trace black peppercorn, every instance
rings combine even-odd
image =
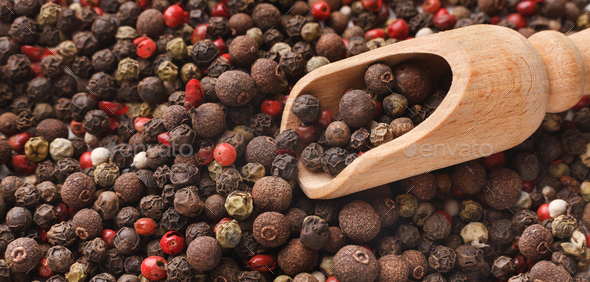
[[[9,55],[6,65],[4,65],[4,75],[13,81],[22,81],[28,78],[30,74],[31,68],[31,62],[28,57],[22,54],[15,54],[10,56]]]
[[[151,76],[143,79],[138,85],[138,93],[140,97],[144,102],[151,103],[156,103],[161,98],[161,94],[165,92],[163,81],[159,78],[155,76]]]
[[[168,208],[162,215],[162,217],[160,221],[160,225],[163,229],[167,231],[171,230],[178,231],[183,228],[187,224],[188,220],[187,217],[181,215],[174,209],[176,208]]]
[[[208,39],[203,40],[195,43],[192,48],[190,52],[192,58],[196,65],[200,67],[206,67],[210,65],[214,60],[218,58],[219,54],[219,49],[212,41]]]
[[[29,210],[22,207],[15,207],[10,209],[6,215],[6,225],[15,232],[22,231],[29,229],[33,221],[33,217]]]
[[[14,39],[23,44],[32,44],[36,41],[37,37],[37,26],[35,22],[31,19],[24,16],[22,16],[15,19],[10,28],[9,35]],[[18,9],[18,5],[14,7]],[[34,0],[30,2],[35,2]]]
[[[186,257],[182,256],[176,256],[170,260],[166,266],[166,275],[167,273],[166,279],[173,281],[179,281],[188,280],[196,278],[196,272],[191,266],[188,261]],[[231,259],[226,258],[221,260],[220,264],[226,261],[235,262]],[[137,262],[141,265],[141,259]]]
[[[306,94],[297,97],[294,101],[293,106],[291,110],[293,114],[299,118],[303,123],[309,123],[314,122],[320,117],[321,113],[321,105],[319,100],[313,96],[308,94]]]
[[[102,100],[109,100],[113,98],[116,94],[116,90],[115,81],[110,75],[103,72],[96,72],[91,78],[88,83],[87,90],[93,95]],[[113,60],[117,60],[116,59],[113,55]],[[96,63],[92,62],[95,66],[96,68]]]
[[[309,216],[304,219],[302,226],[300,237],[301,242],[308,248],[314,250],[319,250],[323,248],[328,242],[330,233],[328,223],[323,219],[317,216]]]
[[[96,136],[100,136],[107,131],[110,125],[110,120],[108,115],[104,111],[100,110],[91,110],[85,114],[83,122],[83,126],[86,131],[87,132]]]
[[[293,52],[289,52],[289,53],[282,55],[279,62],[279,67],[286,77],[291,78],[296,78],[301,76],[305,74],[306,66],[306,62],[301,54]]]
[[[122,227],[116,234],[113,239],[113,244],[119,253],[127,255],[135,253],[139,249],[139,245],[141,241],[139,236],[135,229],[127,227]]]
[[[92,209],[82,209],[74,215],[72,221],[72,225],[76,234],[80,239],[85,240],[89,240],[101,235],[103,227],[103,222],[101,217],[99,213]]]
[[[47,233],[47,239],[50,245],[58,245],[67,246],[72,244],[76,239],[76,234],[71,222],[67,221],[63,221],[63,222],[53,225]]]
[[[269,136],[274,136],[276,129],[276,124],[274,120],[271,116],[266,113],[260,113],[253,116],[250,120],[250,127],[256,136],[264,135]]]
[[[272,163],[271,172],[273,176],[281,177],[287,181],[291,181],[294,180],[298,173],[298,161],[292,156],[288,154],[284,154],[282,155],[277,155]]]
[[[324,171],[332,176],[338,175],[346,167],[345,160],[348,155],[345,149],[337,147],[332,147],[323,153],[321,157],[321,164]]]

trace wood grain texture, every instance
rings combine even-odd
[[[580,52],[583,57],[585,63],[586,73],[586,82],[584,90],[584,95],[590,95],[590,29],[586,29],[576,33],[568,37],[574,42],[574,43],[578,48]]]
[[[580,99],[586,84],[586,75],[581,75],[586,73],[584,59],[574,42],[563,33],[555,31],[541,31],[528,38],[540,55],[543,61],[548,74],[548,78],[550,82],[549,99],[546,111],[550,113],[557,113],[565,111],[574,106]]]
[[[292,129],[300,122],[291,112],[293,101],[298,95],[311,94],[318,98],[323,108],[337,113],[340,98],[347,89],[364,88],[363,76],[367,66],[379,62],[391,65],[408,60],[415,60],[422,64],[427,64],[436,80],[449,65],[453,75],[452,85],[445,99],[431,116],[408,133],[394,140],[366,152],[334,178],[324,173],[310,173],[300,162],[298,180],[301,187],[308,197],[315,199],[335,198],[434,170],[465,162],[495,152],[506,150],[524,141],[538,128],[546,112],[550,89],[548,75],[543,59],[530,42],[515,31],[504,27],[485,25],[477,25],[401,42],[390,45],[324,66],[305,76],[294,87],[286,104],[280,130]],[[572,39],[579,48],[578,41]]]

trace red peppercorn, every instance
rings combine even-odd
[[[215,148],[214,145],[215,145],[212,141],[208,139],[204,139],[204,140],[199,141],[199,149],[196,154],[195,157],[197,161],[198,165],[208,165],[214,158],[214,152]]]
[[[225,54],[220,55],[225,58],[229,61],[230,65],[233,65],[233,62],[232,62],[228,53],[223,53]],[[206,70],[205,68],[204,70]]]
[[[504,166],[505,161],[505,157],[504,152],[499,152],[491,155],[487,157],[485,157],[481,159],[481,164],[488,170],[493,170]]]
[[[490,23],[494,25],[497,25],[500,21],[501,23],[501,18],[499,16],[495,16],[491,18],[490,19]]]
[[[159,134],[157,137],[159,144],[161,144],[165,147],[170,148],[171,146],[170,142],[169,141],[169,132],[166,132]]]
[[[135,0],[136,4],[142,8],[142,9],[146,9],[149,8],[150,4],[150,1],[148,0]]]
[[[162,237],[160,241],[160,246],[162,250],[166,253],[171,255],[175,255],[179,253],[183,250],[185,245],[184,240],[182,234],[177,231],[167,231]]]
[[[101,239],[106,243],[108,248],[113,248],[114,246],[113,240],[117,232],[114,231],[110,229],[104,229],[101,234]]]
[[[365,33],[365,40],[368,41],[377,38],[385,38],[386,35],[384,30],[380,28],[377,28],[369,30]]]
[[[446,8],[442,8],[440,9],[435,13],[435,17],[441,15],[448,15],[450,14]]]
[[[179,4],[173,4],[175,5],[170,5],[164,12],[164,20],[167,26],[174,28],[178,27],[178,26],[184,22],[184,11],[182,7],[181,8]]]
[[[288,154],[294,157],[295,159],[296,155],[296,152],[292,150],[286,149],[279,149],[278,151],[277,149],[277,154],[280,155]]]
[[[8,139],[13,151],[22,152],[26,143],[32,135],[28,132],[22,132],[24,133],[19,133],[12,136]]]
[[[79,210],[80,209],[76,209],[72,207],[70,207],[69,206],[68,211],[71,216],[75,216],[75,215]]]
[[[528,259],[526,261],[527,265],[531,270],[532,268],[532,267],[539,261],[535,260]]]
[[[214,232],[216,235],[216,232],[219,226],[223,224],[224,223],[231,221],[233,219],[230,217],[226,217],[224,218],[223,218],[215,225],[213,233]]]
[[[93,8],[96,12],[98,15],[98,16],[102,16],[104,15],[104,11],[99,7],[93,7]]]
[[[22,45],[24,46],[21,46],[21,53],[25,55],[33,62],[39,62],[42,60],[48,49],[37,46],[26,45]]]
[[[408,37],[409,31],[408,25],[407,24],[405,20],[401,19],[397,19],[393,21],[392,21],[388,27],[387,28],[387,32],[390,38],[394,38],[397,39],[402,40]]]
[[[527,22],[526,20],[521,14],[517,13],[513,13],[506,17],[506,20],[514,23],[517,30],[519,29],[527,26]]]
[[[200,82],[196,79],[192,79],[187,82],[185,93],[185,103],[184,105],[187,110],[197,109],[204,101],[204,91]]]
[[[228,18],[230,17],[230,13],[229,10],[226,5],[222,3],[219,3],[215,5],[211,11],[211,16],[214,17],[221,17]]]
[[[227,143],[222,143],[218,145],[217,146],[214,152],[214,157],[217,163],[218,163],[223,166],[228,166],[232,164],[233,164],[236,159],[237,155],[235,148],[231,145]]]
[[[49,278],[57,274],[56,272],[52,271],[49,267],[47,263],[47,259],[45,257],[41,262],[38,268],[38,274],[44,278]]]
[[[577,111],[581,109],[590,105],[590,95],[585,95],[583,96],[582,96],[580,100],[579,100],[577,104],[572,107],[572,110]]]
[[[515,271],[518,273],[523,273],[527,271],[527,267],[526,262],[523,256],[521,255],[517,255],[512,258],[512,259],[515,265]]]
[[[532,181],[523,181],[523,186],[522,190],[525,192],[530,193],[533,191],[535,184],[534,180],[530,180]]]
[[[208,26],[208,24],[201,24],[195,28],[192,35],[191,36],[191,43],[194,44],[206,38]]]
[[[99,109],[103,110],[109,117],[116,117],[124,114],[128,111],[129,107],[130,106],[126,106],[126,104],[122,104],[115,101],[114,102],[104,101],[100,101],[99,104]]]
[[[54,207],[57,213],[57,219],[61,222],[68,220],[70,217],[69,210],[68,212],[68,207],[63,203],[59,203],[55,205],[54,206]]]
[[[47,241],[47,231],[39,226],[37,226],[35,230],[37,231],[37,234],[40,239],[41,243],[46,243]]]
[[[18,174],[24,175],[28,175],[34,173],[37,166],[37,164],[29,160],[27,156],[25,155],[13,155],[12,162],[13,162],[13,166],[15,170]]]
[[[436,213],[443,215],[448,220],[451,225],[452,225],[452,219],[450,215],[446,212],[443,210],[437,210]]]
[[[148,236],[153,235],[156,231],[158,227],[158,225],[153,219],[149,218],[140,218],[134,223],[134,227],[136,231],[139,235]]]
[[[330,16],[331,10],[329,5],[324,1],[318,1],[313,4],[311,8],[311,12],[313,16],[316,21],[322,21],[327,20]]]
[[[142,133],[142,130],[145,123],[151,119],[144,117],[137,117],[134,121],[134,125],[137,132]]]
[[[70,128],[73,134],[80,136],[84,135],[86,132],[83,126],[83,124],[82,122],[78,122],[74,120],[72,120],[70,124]]]
[[[294,128],[297,133],[301,138],[303,143],[307,143],[306,144],[314,142],[320,137],[321,131],[322,131],[320,126],[315,124],[306,124],[300,123]]]
[[[549,203],[545,203],[540,206],[537,211],[537,214],[539,221],[540,222],[547,219],[551,219],[551,217],[549,211]]]
[[[561,128],[561,132],[565,132],[571,129],[576,129],[576,127],[575,122],[574,122],[570,120],[563,120]]]
[[[432,14],[436,14],[437,11],[441,8],[441,4],[440,0],[425,0],[422,5],[423,11]]]
[[[328,110],[322,110],[320,116],[317,121],[317,122],[323,130],[325,130],[333,120],[333,117],[330,111]]]
[[[361,2],[365,10],[372,12],[376,12],[379,11],[382,5],[383,1],[381,0],[361,0]]]
[[[261,106],[261,112],[266,113],[271,116],[271,118],[275,119],[279,117],[282,113],[283,109],[283,105],[279,101],[275,100],[268,99],[264,100]]]
[[[377,15],[380,23],[381,22],[386,22],[389,18],[390,15],[388,6],[386,5],[381,5],[381,7],[377,13]]]
[[[434,26],[439,29],[442,30],[447,30],[451,29],[455,26],[456,22],[456,20],[455,16],[447,14],[441,14],[434,17]]]
[[[118,127],[120,123],[118,119],[114,117],[109,117],[110,122],[109,127],[108,131],[107,129],[107,134],[109,134],[116,130]]]
[[[157,281],[166,278],[167,273],[166,272],[167,261],[163,258],[159,256],[151,256],[143,260],[141,267],[141,274],[146,278],[151,281]]]
[[[85,169],[93,166],[91,158],[91,151],[87,151],[82,154],[79,160],[80,166],[83,169]]]
[[[149,38],[147,38],[137,43],[137,53],[139,57],[144,58],[148,58],[154,53],[156,49],[156,45],[154,41]]]
[[[327,277],[326,282],[338,282],[338,281],[335,276],[332,276],[328,278]]]
[[[383,111],[382,102],[376,101],[375,103],[375,107],[374,118],[376,120],[380,120],[378,119],[382,117]]]
[[[521,2],[516,7],[519,14],[520,14],[524,17],[526,17],[530,16],[534,14],[536,10],[536,1],[526,0]]]
[[[467,197],[467,194],[464,193],[459,190],[453,186],[451,189],[452,191],[453,196],[457,198],[462,199]]]
[[[217,38],[217,39],[213,41],[213,43],[218,49],[220,54],[224,54],[227,53],[227,49],[225,41],[220,37]]]
[[[274,257],[270,255],[257,255],[253,257],[248,261],[248,267],[255,271],[266,273],[264,272],[272,272],[277,266],[276,261]]]
[[[31,70],[30,74],[31,78],[38,77],[43,77],[45,76],[42,71],[42,68],[40,62],[33,62],[31,65]]]
[[[100,4],[100,0],[80,0],[80,4],[82,7],[91,6],[98,6]]]

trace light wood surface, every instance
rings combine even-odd
[[[318,98],[324,108],[336,114],[341,96],[347,89],[364,88],[364,73],[369,65],[379,62],[392,66],[402,61],[413,60],[428,67],[435,79],[450,67],[453,75],[452,85],[446,97],[436,111],[427,119],[408,133],[387,143],[366,152],[334,178],[324,173],[312,173],[299,164],[298,183],[308,197],[315,199],[326,199],[338,197],[471,160],[495,152],[506,150],[522,142],[537,129],[548,109],[554,112],[566,109],[577,102],[583,91],[590,95],[589,77],[590,61],[590,30],[577,33],[568,38],[550,32],[543,43],[544,33],[539,34],[534,45],[515,31],[503,27],[487,25],[477,25],[396,43],[324,66],[303,77],[294,87],[286,104],[280,130],[292,129],[300,122],[291,112],[293,101],[298,95],[311,94]],[[545,62],[557,65],[546,68]],[[553,43],[556,47],[547,54]],[[566,55],[560,62],[560,54]],[[558,92],[566,90],[565,95]],[[548,101],[555,105],[548,106]]]

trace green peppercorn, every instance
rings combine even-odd
[[[225,208],[229,215],[234,218],[238,220],[243,220],[249,217],[253,210],[252,195],[247,192],[238,191],[234,191],[227,196],[225,203]]]
[[[583,181],[580,187],[581,188],[581,192],[580,193],[582,197],[585,202],[590,202],[590,181],[586,180]]]
[[[261,46],[263,43],[264,42],[262,30],[261,32],[260,28],[254,27],[252,28],[251,28],[246,31],[246,35],[250,37],[256,41],[259,46]]]
[[[48,2],[42,5],[40,9],[38,21],[41,25],[54,25],[58,22],[61,17],[61,7],[58,5],[52,2]]]
[[[60,43],[57,47],[55,53],[60,56],[62,57],[64,63],[68,64],[72,62],[76,59],[76,57],[78,54],[78,50],[73,41],[69,40],[65,40]]]
[[[238,124],[232,131],[240,133],[244,136],[245,142],[247,144],[254,138],[254,134],[251,128],[247,126],[239,125]]]
[[[470,244],[476,247],[483,247],[486,242],[487,242],[488,238],[488,231],[484,224],[480,222],[471,222],[462,229],[460,234],[463,239],[464,244]]]
[[[139,105],[139,115],[142,117],[152,117],[153,114],[156,108],[157,107],[153,104],[145,102],[144,102]]]
[[[321,33],[321,29],[319,24],[314,22],[309,22],[311,23],[307,23],[302,27],[301,31],[301,35],[304,40],[311,43],[314,42],[320,37]]]
[[[135,28],[128,26],[120,26],[118,29],[116,34],[115,37],[118,40],[124,40],[126,39],[133,40],[139,36]]]
[[[109,186],[109,187],[113,185],[120,174],[119,169],[116,165],[108,163],[102,163],[95,168],[94,173],[94,180],[97,185],[104,186]]]
[[[35,107],[33,111],[33,115],[39,120],[43,120],[49,118],[55,118],[55,113],[54,109],[50,104],[46,103],[40,103],[35,106]]]
[[[405,217],[407,218],[411,217],[415,214],[417,210],[418,202],[416,198],[412,195],[408,194],[402,194],[397,196],[395,200],[396,202],[399,206],[399,214],[401,217]]]
[[[460,206],[460,210],[459,215],[463,221],[468,222],[473,222],[478,221],[481,219],[482,215],[482,207],[478,202],[471,200],[463,200]]]
[[[270,52],[274,52],[278,53],[282,56],[283,56],[288,53],[292,52],[292,50],[291,46],[286,43],[282,42],[277,42],[279,43],[276,43],[271,47]]]
[[[429,203],[427,202],[419,202],[417,207],[416,212],[412,217],[412,222],[413,222],[418,226],[423,226],[427,218],[429,218],[435,211],[434,207]]]
[[[552,232],[555,237],[562,238],[566,238],[571,236],[578,226],[577,220],[574,216],[568,215],[561,215],[555,218],[551,224]]]
[[[547,113],[544,118],[543,121],[542,125],[541,125],[544,130],[550,132],[555,132],[560,130],[563,121],[562,117],[556,114],[551,113]]]
[[[183,39],[181,38],[175,38],[167,43],[166,46],[166,51],[167,53],[172,59],[182,61],[186,57],[187,53],[187,47]]]
[[[549,171],[552,176],[558,179],[559,179],[563,176],[569,176],[571,175],[571,171],[569,167],[566,163],[562,162],[558,164],[551,164],[549,167]]]
[[[242,232],[238,223],[235,219],[230,221],[229,221],[222,224],[217,227],[216,238],[221,247],[226,248],[233,248],[237,246],[240,241]]]
[[[382,38],[376,38],[371,40],[366,43],[367,47],[369,50],[373,50],[386,45],[385,40]]]
[[[294,280],[289,276],[285,275],[281,275],[277,277],[272,281],[275,282],[291,282]]]
[[[69,271],[65,274],[65,278],[70,282],[84,282],[87,276],[87,270],[83,263],[77,262],[76,262],[70,266]]]
[[[122,60],[121,60],[118,65],[118,76],[117,78],[121,80],[126,80],[128,81],[135,80],[138,78],[140,70],[138,61],[135,60],[131,58],[126,58]]]
[[[587,13],[578,17],[576,23],[580,31],[587,28],[590,28],[590,15],[587,14],[589,13]]]
[[[217,175],[222,171],[224,167],[218,163],[214,160],[208,166],[208,168],[209,174],[212,180],[216,181],[217,179]]]
[[[264,166],[258,163],[249,163],[244,166],[243,167],[241,173],[243,179],[250,182],[255,183],[260,179],[264,177],[266,173],[265,170]]]
[[[178,74],[178,68],[176,65],[169,61],[165,61],[161,63],[160,64],[157,71],[158,76],[161,80],[169,82],[173,82],[175,81]]]
[[[190,62],[185,64],[181,67],[180,76],[181,80],[186,84],[189,80],[194,79],[200,80],[201,78],[201,71],[199,67],[195,64]]]
[[[371,143],[375,146],[378,146],[390,141],[393,140],[394,137],[392,129],[390,125],[385,123],[379,123],[379,124],[371,129],[370,139]]]
[[[326,58],[322,56],[315,56],[311,58],[310,58],[306,64],[306,69],[307,73],[308,73],[314,70],[330,63],[330,61]]]
[[[352,15],[356,16],[360,14],[364,11],[364,7],[361,1],[356,1],[352,3],[351,7],[351,11]]]
[[[408,101],[406,97],[402,95],[398,94],[392,94],[384,98],[382,105],[384,110],[387,114],[393,118],[397,118],[403,115],[408,105]]]
[[[25,153],[28,159],[34,162],[41,162],[47,157],[49,145],[47,141],[42,137],[31,137],[25,144]]]

